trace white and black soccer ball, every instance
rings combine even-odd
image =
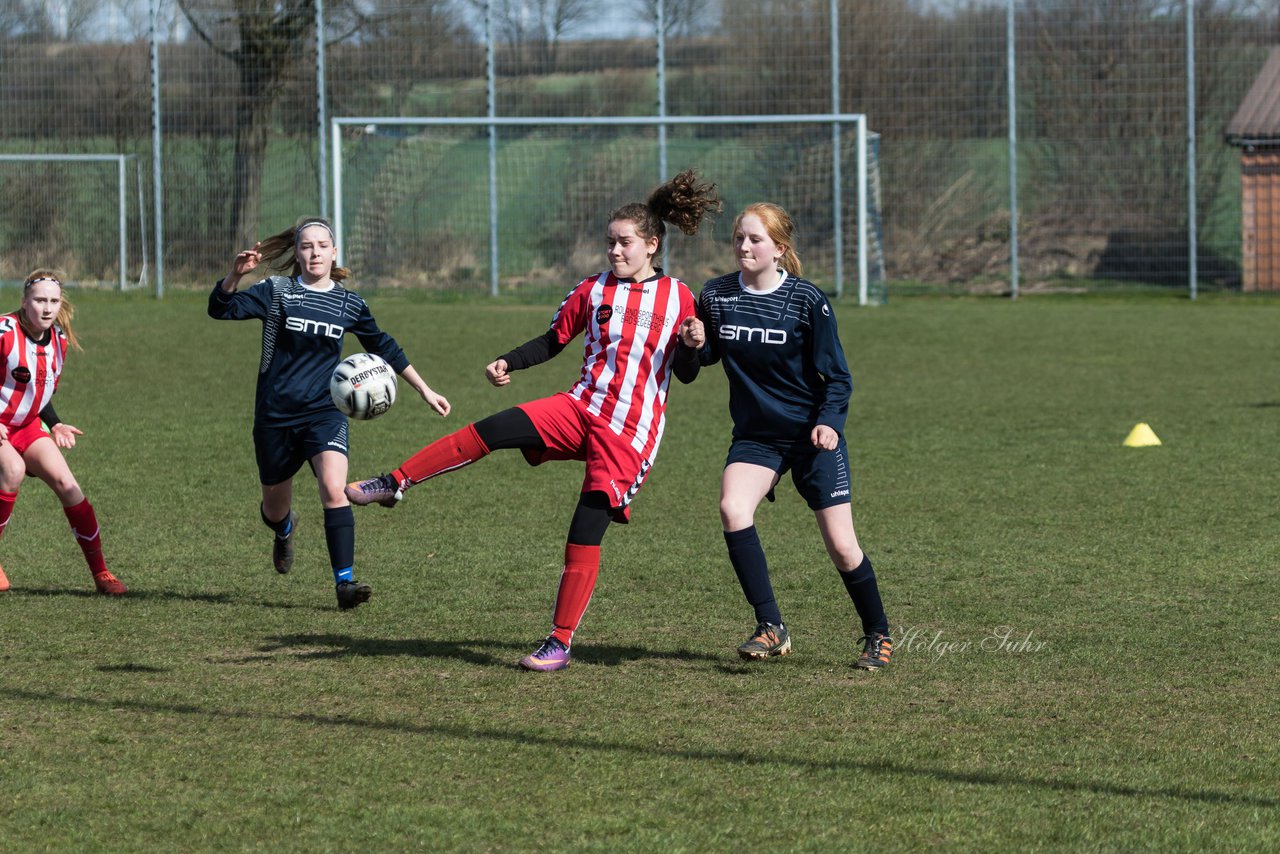
[[[379,356],[369,353],[357,353],[342,360],[331,375],[330,392],[335,406],[346,415],[357,420],[370,420],[387,412],[395,402],[397,390],[397,376],[389,364]]]

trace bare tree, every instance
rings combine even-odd
[[[510,46],[518,59],[528,57],[538,62],[538,71],[549,72],[554,70],[560,42],[578,26],[588,21],[597,10],[597,5],[591,0],[468,0],[469,4],[483,20],[491,4],[496,26],[496,38]]]
[[[96,17],[105,11],[97,0],[59,0],[47,4],[54,17],[54,24],[59,35],[70,40],[77,40],[91,38],[96,34],[91,31]]]
[[[0,3],[0,37],[5,40],[38,39],[49,38],[53,33],[54,27],[48,6],[39,0],[13,0],[7,3]]]
[[[690,36],[700,34],[715,24],[718,17],[719,9],[716,0],[631,0],[631,5],[637,15],[641,16],[647,21],[655,21],[657,14],[658,3],[662,3],[664,33],[666,37]]]
[[[281,84],[305,47],[305,40],[315,34],[315,0],[233,0],[214,9],[199,8],[193,0],[178,0],[178,4],[197,36],[216,52],[231,61],[237,69],[238,80],[229,230],[227,236],[233,246],[251,246],[257,235],[263,172],[272,113],[282,91]]]

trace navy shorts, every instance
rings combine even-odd
[[[304,463],[323,451],[335,451],[348,456],[348,422],[345,416],[335,410],[331,413],[321,414],[304,423],[286,426],[255,424],[253,431],[256,459],[262,484],[269,486],[289,481],[301,468]]]
[[[726,461],[726,467],[732,463],[749,463],[771,469],[781,476],[790,470],[793,485],[814,511],[851,502],[850,474],[846,444],[842,436],[835,450],[819,450],[808,443],[794,446],[785,446],[737,438],[732,442]]]

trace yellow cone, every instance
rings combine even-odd
[[[1141,447],[1158,446],[1162,444],[1158,437],[1147,423],[1143,422],[1137,424],[1130,432],[1122,444],[1127,447]]]

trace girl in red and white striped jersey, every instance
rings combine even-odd
[[[80,349],[72,326],[73,308],[63,294],[61,276],[57,271],[37,269],[26,278],[20,310],[0,317],[0,360],[4,373],[0,386],[0,536],[9,522],[20,485],[28,472],[49,484],[61,502],[73,533],[85,556],[97,590],[105,595],[122,596],[127,588],[105,566],[98,523],[93,509],[70,470],[61,450],[73,447],[82,431],[59,420],[50,402],[57,388],[68,347]],[[0,590],[9,590],[9,581],[0,569]]]
[[[561,670],[570,663],[569,646],[594,590],[600,564],[600,544],[611,521],[627,523],[631,504],[652,466],[663,432],[667,392],[672,372],[685,383],[687,370],[697,371],[697,348],[704,342],[689,331],[695,320],[695,300],[688,286],[653,266],[669,221],[687,234],[695,234],[704,216],[721,207],[713,185],[704,183],[690,169],[654,190],[645,203],[632,203],[612,212],[607,227],[607,258],[610,269],[584,279],[572,289],[556,311],[548,331],[491,362],[485,370],[488,381],[499,388],[511,383],[511,373],[551,359],[579,334],[584,334],[583,366],[578,381],[566,392],[520,405],[474,423],[423,448],[388,475],[348,485],[346,492],[352,503],[394,506],[405,490],[428,479],[464,467],[498,449],[520,449],[530,465],[569,459],[585,461],[586,472],[568,535],[561,578],[553,614],[553,631],[535,652],[519,661],[523,668],[542,671]]]

